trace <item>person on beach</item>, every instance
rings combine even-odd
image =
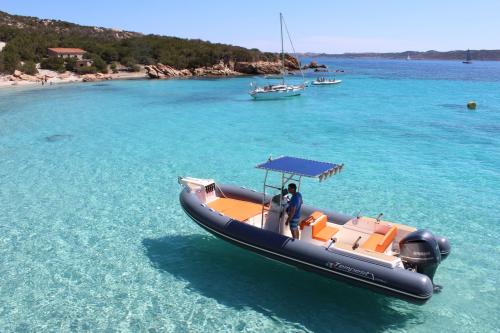
[[[287,210],[288,216],[285,225],[290,225],[291,232],[294,239],[299,239],[299,226],[301,210],[302,203],[303,203],[302,199],[302,195],[298,192],[297,193],[297,188],[296,184],[292,183],[288,185],[288,193],[293,194],[288,205]]]

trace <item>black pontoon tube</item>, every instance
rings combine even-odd
[[[418,304],[424,303],[432,296],[434,287],[430,278],[425,275],[398,267],[392,268],[334,252],[323,247],[299,240],[294,240],[286,236],[231,219],[201,203],[197,196],[185,187],[180,194],[180,202],[183,209],[192,219],[204,229],[218,237],[237,245],[262,255],[285,263],[359,286],[365,287]],[[219,190],[229,197],[261,204],[263,200],[263,194],[245,188],[228,185],[218,185]],[[341,225],[353,218],[350,216],[334,212],[321,210],[328,216],[329,221]],[[303,214],[309,214],[318,209],[307,205],[303,205]],[[269,202],[272,197],[266,197],[264,201]]]

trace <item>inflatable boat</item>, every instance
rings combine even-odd
[[[180,194],[180,204],[189,217],[205,230],[222,239],[269,258],[310,271],[406,300],[413,303],[422,304],[431,298],[433,294],[442,288],[432,282],[437,267],[450,254],[450,245],[446,238],[434,235],[430,231],[383,220],[381,214],[375,218],[364,216],[350,216],[304,204],[300,210],[299,239],[292,238],[289,227],[285,226],[289,198],[286,189],[288,183],[295,182],[300,192],[300,183],[305,178],[317,178],[321,182],[341,172],[344,165],[284,156],[258,164],[257,168],[265,170],[263,193],[239,186],[219,184],[213,180],[187,177],[178,177],[183,188]],[[275,180],[279,185],[271,185],[269,180],[272,173],[278,173],[281,177]],[[274,195],[266,193],[274,190]]]

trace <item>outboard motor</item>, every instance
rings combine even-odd
[[[451,249],[451,246],[447,238],[442,236],[437,236],[436,234],[435,238],[438,244],[441,255],[441,261],[443,261],[447,258],[450,253]]]
[[[400,250],[400,256],[405,265],[406,268],[414,268],[417,272],[428,276],[432,281],[437,268],[441,261],[441,252],[437,241],[433,234],[430,231],[421,229],[413,232],[409,234],[401,240],[399,244]]]

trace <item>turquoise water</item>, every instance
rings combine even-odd
[[[500,208],[500,63],[477,62],[468,66],[453,62],[338,60],[330,64],[347,72],[336,77],[345,81],[338,87],[311,87],[303,96],[281,101],[254,102],[246,93],[253,78],[208,80],[125,81],[32,88],[3,89],[0,93],[0,332],[85,331],[211,332],[216,331],[269,332],[369,332],[428,331],[483,332],[499,331]],[[324,183],[306,182],[301,190],[306,202],[352,214],[359,212],[373,216],[382,211],[387,219],[429,229],[450,239],[453,253],[440,267],[434,279],[445,288],[424,306],[416,306],[308,273],[254,255],[210,236],[188,219],[179,206],[177,176],[213,177],[221,182],[241,184],[260,190],[263,174],[252,167],[270,156],[285,154],[345,163],[344,172]],[[469,99],[477,100],[478,110],[470,112],[464,106]]]

